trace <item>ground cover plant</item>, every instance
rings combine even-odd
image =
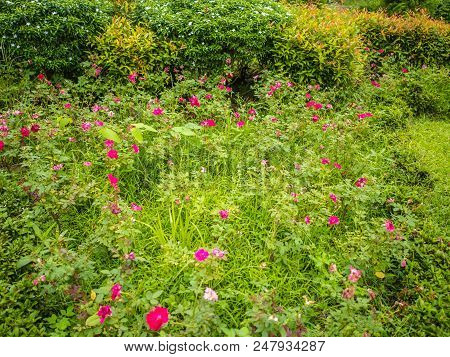
[[[76,50],[76,62],[65,62],[68,54],[57,51],[33,52],[35,37],[21,36],[21,61],[2,58],[0,87],[0,336],[448,336],[448,297],[448,149],[449,81],[448,56],[449,25],[419,12],[402,17],[356,10],[338,2],[330,5],[266,0],[128,1],[95,2],[100,14],[90,24],[98,29],[66,39]],[[0,2],[0,31],[10,31],[5,14],[25,11],[20,2]],[[83,2],[53,1],[44,6],[61,6],[72,14]],[[1,46],[10,46],[10,36]]]

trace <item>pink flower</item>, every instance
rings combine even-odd
[[[111,213],[116,215],[121,213],[121,210],[117,203],[111,203],[110,207]]]
[[[194,94],[193,96],[189,98],[190,105],[193,107],[200,107],[200,103],[198,99]]]
[[[213,98],[212,94],[207,93],[205,96],[205,99],[210,100]]]
[[[402,73],[408,73],[409,72],[407,68],[402,68]]]
[[[310,100],[312,96],[311,95],[310,93],[306,93],[305,95],[306,99]]]
[[[128,74],[128,79],[131,83],[135,84],[136,83],[136,79],[138,76],[139,75],[135,72],[131,73],[129,76]]]
[[[350,266],[349,269],[350,269],[350,273],[348,276],[348,280],[355,283],[359,280],[362,274],[362,272],[361,271],[357,269],[352,266]]]
[[[168,309],[160,306],[158,306],[153,309],[147,313],[146,317],[146,321],[148,326],[150,330],[155,331],[159,331],[162,327],[162,326],[168,322],[169,318]]]
[[[23,137],[29,137],[30,133],[30,130],[26,127],[22,127],[20,131],[21,131],[22,138]]]
[[[358,118],[361,120],[367,117],[372,117],[373,115],[372,113],[368,112],[364,113],[358,114]]]
[[[327,104],[326,107],[328,109],[332,109],[333,107],[331,104]]]
[[[292,87],[295,85],[291,82],[288,82],[286,83],[287,87]]]
[[[221,259],[225,258],[225,256],[226,252],[221,250],[217,248],[214,248],[211,253],[213,256],[219,259]]]
[[[339,218],[336,216],[333,215],[329,217],[328,224],[331,225],[338,225],[340,222]]]
[[[45,282],[46,280],[46,276],[45,275],[41,275],[39,278],[41,282]]]
[[[4,147],[4,142],[0,140],[0,151],[3,151]]]
[[[135,258],[135,253],[133,252],[129,252],[131,253],[125,254],[125,259],[128,260],[134,261],[136,257]]]
[[[92,166],[92,162],[88,161],[87,161],[82,164],[87,167],[88,167]]]
[[[118,152],[116,150],[112,149],[108,151],[107,156],[112,159],[118,159]]]
[[[334,273],[337,272],[337,267],[335,263],[331,263],[333,264],[330,264],[329,269],[328,269],[330,273]]]
[[[30,129],[31,129],[31,131],[35,133],[39,131],[40,129],[40,125],[38,124],[33,124]]]
[[[245,122],[244,121],[240,121],[236,123],[236,124],[238,128],[242,128],[245,124]]]
[[[69,137],[68,140],[70,142],[76,142],[77,139],[73,137]]]
[[[62,163],[60,164],[54,165],[53,168],[54,171],[58,171],[62,169],[64,165]]]
[[[110,148],[110,149],[113,148],[114,144],[114,141],[109,139],[106,139],[104,142],[105,147]]]
[[[330,164],[330,159],[326,158],[321,158],[321,163],[325,165]]]
[[[342,167],[339,163],[336,162],[333,164],[335,168],[339,170],[343,168]]]
[[[337,196],[335,194],[331,193],[330,194],[329,196],[331,200],[335,203],[337,202]]]
[[[386,231],[389,232],[393,232],[395,229],[395,227],[392,221],[390,220],[386,220],[384,224],[385,226]]]
[[[404,268],[406,267],[407,263],[405,259],[404,258],[401,262],[401,267]]]
[[[164,111],[163,110],[162,108],[158,107],[154,109],[152,113],[154,114],[152,115],[159,116],[157,115],[162,115]]]
[[[70,109],[71,107],[71,103],[67,103],[65,104],[64,105],[65,110],[66,109]]]
[[[214,302],[218,300],[218,296],[216,292],[212,289],[208,287],[205,290],[203,298],[206,300]]]
[[[343,290],[342,295],[343,298],[346,299],[352,299],[354,297],[355,291],[355,287],[353,286],[351,286]]]
[[[107,176],[112,187],[116,190],[118,190],[118,185],[119,179],[111,174],[108,174]]]
[[[367,183],[368,182],[367,178],[363,177],[359,178],[355,183],[355,186],[360,188],[364,187]]]
[[[316,103],[313,105],[314,109],[319,110],[323,108],[323,105],[320,103]]]
[[[95,125],[100,127],[103,126],[104,126],[104,122],[102,121],[97,120],[96,122],[95,120]]]
[[[118,97],[114,97],[113,100],[115,103],[120,103],[121,99]]]
[[[140,152],[140,149],[138,145],[134,144],[133,143],[132,148],[133,150],[136,154]]]
[[[310,216],[306,215],[308,216],[305,216],[304,220],[305,224],[309,225],[311,222]]]
[[[380,88],[381,87],[380,83],[376,82],[378,81],[372,80],[371,83],[374,87]]]
[[[240,119],[240,113],[239,112],[235,112],[234,111],[233,116],[238,119],[239,117]]]
[[[249,115],[256,115],[256,110],[254,108],[250,108],[248,112]]]
[[[121,285],[116,283],[116,285],[115,283],[111,289],[111,298],[113,301],[119,298],[120,298],[122,286]]]
[[[200,249],[196,251],[194,255],[195,259],[200,262],[203,261],[208,258],[209,254],[209,252],[203,249]]]
[[[90,130],[92,126],[93,125],[89,122],[83,122],[81,125],[82,130],[86,132]]]
[[[319,120],[319,116],[315,115],[312,116],[312,121],[315,122],[317,122]]]
[[[226,92],[232,92],[232,88],[227,86],[225,89],[226,89]]]
[[[380,49],[377,51],[381,54],[385,52],[385,50],[384,49]]]
[[[208,119],[203,121],[199,124],[202,126],[207,127],[212,127],[216,126],[216,122],[212,119]]]
[[[36,286],[39,284],[39,278],[38,280],[37,278],[33,280],[32,283],[35,287]]]
[[[130,205],[131,209],[134,211],[141,211],[142,209],[142,207],[133,202]]]
[[[112,311],[110,306],[108,305],[104,306],[100,306],[99,310],[98,310],[97,314],[100,318],[100,323],[103,324],[106,318],[112,316]]]
[[[221,210],[220,209],[219,214],[222,219],[227,219],[229,216],[229,211],[227,210]]]

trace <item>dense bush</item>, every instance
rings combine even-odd
[[[0,63],[14,65],[20,62],[30,61],[37,69],[66,72],[79,70],[80,61],[87,56],[85,52],[89,47],[89,39],[104,29],[110,19],[111,7],[108,0],[35,0],[31,1],[21,0],[10,1],[6,0],[0,0]]]
[[[362,52],[362,43],[359,36],[359,28],[351,21],[348,12],[325,8],[321,9],[314,7],[291,7],[291,11],[294,18],[292,25],[284,31],[283,36],[275,44],[273,51],[275,66],[284,71],[297,80],[302,82],[315,81],[325,85],[347,84],[361,76],[365,58]]]
[[[147,29],[137,26],[132,25],[126,18],[120,17],[115,17],[104,33],[96,38],[95,43],[95,53],[91,58],[96,64],[97,75],[107,72],[113,77],[126,79],[128,75],[135,73],[139,76],[151,81],[157,81],[163,78],[163,69],[173,61],[173,58],[176,54],[176,46],[171,43],[157,39],[153,32]]]
[[[354,19],[360,28],[361,34],[366,45],[371,50],[380,51],[384,51],[385,55],[391,55],[395,60],[413,65],[433,64],[444,65],[449,63],[450,55],[448,49],[450,45],[450,25],[444,22],[431,19],[423,12],[406,16],[386,16],[386,14],[381,12],[373,13],[361,12],[356,14]]]
[[[159,36],[172,40],[180,40],[184,45],[184,49],[181,53],[181,60],[177,65],[184,65],[189,68],[195,68],[200,71],[207,70],[222,69],[229,57],[240,68],[251,66],[254,61],[263,64],[267,62],[275,36],[280,34],[281,28],[289,19],[283,7],[271,0],[174,0],[170,1],[140,0],[135,12],[135,19],[141,24],[150,28]]]

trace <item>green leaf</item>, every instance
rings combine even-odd
[[[195,132],[188,128],[184,126],[182,127],[173,127],[172,130],[173,132],[186,136],[195,136]]]
[[[101,127],[99,130],[100,133],[105,139],[112,140],[116,143],[122,142],[119,136],[116,132],[109,128],[105,127]]]
[[[86,326],[92,327],[100,325],[100,319],[98,315],[96,314],[91,316],[86,320]]]
[[[148,131],[156,133],[158,132],[157,130],[150,126],[142,123],[134,123],[136,124],[131,124],[136,128],[138,128],[145,131]]]
[[[19,269],[28,264],[32,262],[33,261],[31,257],[30,256],[27,256],[23,257],[16,262],[16,268]]]
[[[67,116],[59,116],[61,117],[57,117],[56,122],[58,126],[62,129],[63,128],[69,124],[73,122],[73,119]]]
[[[144,140],[142,131],[139,128],[135,127],[131,129],[131,133],[136,141],[139,143],[142,143]]]

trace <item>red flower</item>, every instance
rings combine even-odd
[[[4,142],[0,140],[0,151],[3,151],[4,147]]]
[[[148,312],[146,316],[146,321],[148,326],[150,330],[155,331],[159,331],[163,325],[167,323],[169,319],[168,310],[169,309],[158,306]]]
[[[40,125],[38,124],[33,124],[31,127],[31,131],[36,133],[37,132],[40,130]]]
[[[43,81],[45,79],[45,75],[41,73],[37,76],[38,80]]]
[[[372,85],[378,88],[382,87],[381,86],[377,81],[373,80],[371,82]]]
[[[22,137],[28,137],[30,134],[30,130],[26,127],[22,127],[21,129],[21,133]]]

